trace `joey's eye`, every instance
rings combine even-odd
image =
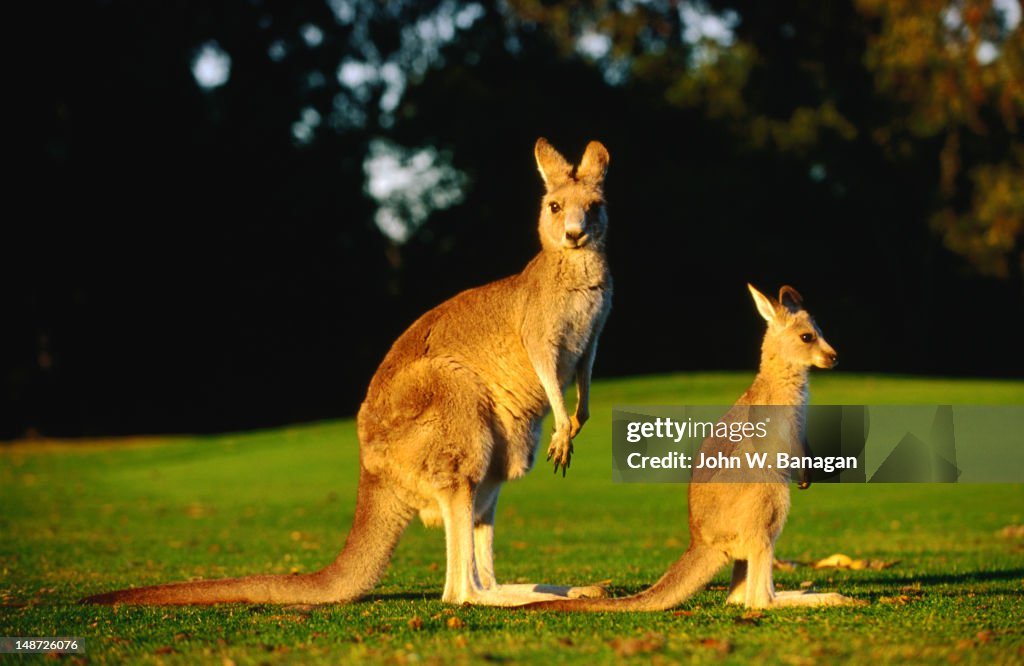
[[[556,214],[561,211],[561,207],[559,203],[555,202],[549,202],[549,208],[552,214]]]
[[[812,343],[815,339],[815,335],[811,333],[805,333],[800,336],[800,339],[805,343]]]

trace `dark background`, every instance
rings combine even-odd
[[[26,60],[25,126],[32,153],[11,182],[17,209],[3,225],[0,438],[225,430],[352,415],[388,346],[419,314],[461,290],[518,271],[538,249],[535,220],[542,187],[533,162],[532,144],[542,134],[574,161],[590,138],[603,141],[612,155],[606,190],[611,220],[609,251],[616,284],[615,304],[598,355],[595,376],[717,369],[754,370],[763,326],[744,289],[748,280],[768,292],[787,282],[801,291],[847,371],[1012,377],[1024,376],[1020,239],[1004,270],[992,269],[949,249],[933,221],[937,210],[971,210],[969,165],[1004,161],[1020,134],[993,115],[984,134],[954,120],[931,134],[906,131],[910,102],[884,90],[864,54],[883,20],[839,3],[710,3],[705,10],[738,12],[737,44],[757,47],[756,63],[735,89],[744,108],[716,111],[715,89],[693,98],[671,92],[692,73],[673,2],[647,10],[657,30],[632,28],[614,3],[578,3],[564,26],[546,3],[513,2],[503,12],[487,4],[471,28],[458,30],[423,73],[411,72],[398,107],[380,111],[381,86],[371,87],[365,123],[338,127],[329,122],[334,96],[346,93],[334,74],[344,58],[402,53],[402,27],[468,3],[348,3],[358,18],[341,22],[327,2],[170,3],[92,2],[47,5],[38,20],[47,28]],[[363,161],[371,141],[381,136],[408,148],[428,146],[444,151],[467,178],[463,203],[434,213],[408,242],[396,245],[374,226],[375,201],[364,191]],[[819,122],[812,139],[796,146],[750,138],[758,122],[790,123],[797,107],[819,108],[827,101],[854,125],[855,137]],[[631,75],[610,85],[598,63],[566,48],[567,34],[595,17],[630,61]],[[215,89],[200,88],[190,69],[198,48],[212,38],[231,56],[230,79]],[[943,150],[955,130],[962,166],[953,190],[944,186]],[[291,129],[307,106],[325,119],[304,142]],[[299,36],[307,23],[322,30],[323,41],[313,47]],[[905,145],[878,135],[879,126],[901,135]],[[283,59],[267,57],[275,41],[287,48]]]

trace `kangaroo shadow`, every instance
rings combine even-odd
[[[905,576],[890,578],[875,578],[870,581],[860,581],[863,582],[870,582],[883,585],[917,584],[932,586],[944,584],[982,583],[987,582],[1017,580],[1024,578],[1024,568],[1013,568],[1003,570],[967,572],[956,574],[929,574],[918,576]]]

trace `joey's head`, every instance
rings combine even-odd
[[[764,355],[790,366],[804,367],[833,368],[837,363],[837,353],[825,340],[814,320],[803,307],[801,295],[790,286],[782,286],[777,300],[766,296],[748,283],[749,289],[758,311],[767,322],[768,327],[762,348]]]
[[[553,147],[543,138],[539,138],[535,146],[535,158],[546,189],[541,206],[539,225],[539,232],[544,249],[572,251],[587,247],[603,247],[607,225],[603,193],[603,184],[609,159],[608,150],[600,143],[592,140],[587,146],[580,163],[574,167]]]

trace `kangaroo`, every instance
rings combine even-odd
[[[84,603],[182,605],[226,603],[318,604],[350,602],[369,592],[384,573],[402,533],[417,511],[427,525],[443,524],[446,540],[446,577],[443,601],[510,607],[538,600],[604,595],[603,588],[525,584],[499,585],[495,580],[492,547],[496,505],[502,482],[522,477],[533,465],[543,419],[550,408],[554,415],[554,430],[546,456],[564,476],[573,452],[572,441],[587,420],[591,372],[599,337],[611,306],[612,282],[605,256],[607,218],[602,190],[610,154],[600,142],[589,142],[578,166],[573,166],[542,137],[535,142],[535,160],[545,186],[539,218],[540,251],[521,273],[459,294],[424,314],[394,342],[372,379],[356,420],[360,447],[360,471],[353,525],[336,561],[311,574],[269,575],[170,584],[117,591],[86,598]],[[574,414],[569,416],[561,392],[575,377],[577,399]]]
[[[695,470],[689,489],[689,522],[691,541],[687,550],[651,588],[625,598],[555,600],[530,604],[527,608],[572,611],[644,611],[663,610],[678,605],[703,588],[722,567],[735,559],[728,602],[752,608],[849,604],[855,601],[836,593],[775,592],[772,577],[775,542],[781,532],[791,505],[786,473],[779,470],[757,470],[758,483],[718,482],[738,478],[750,481],[752,472],[704,468]],[[747,284],[759,313],[768,323],[762,346],[760,369],[753,383],[723,418],[726,422],[750,420],[748,415],[760,406],[782,405],[768,410],[773,421],[782,420],[783,424],[774,423],[771,446],[785,452],[796,451],[808,452],[804,431],[810,367],[831,368],[838,362],[836,353],[802,305],[802,299],[793,287],[783,286],[776,301]],[[721,451],[726,455],[740,446],[711,436],[703,441],[699,452],[710,458]],[[809,487],[809,476],[801,476],[800,488]]]

